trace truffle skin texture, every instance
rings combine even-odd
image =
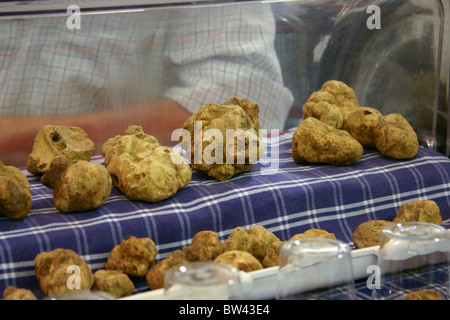
[[[92,272],[87,263],[75,252],[69,249],[59,248],[48,252],[43,252],[37,255],[34,262],[37,279],[40,285],[42,291],[45,296],[51,296],[56,294],[74,290],[68,287],[68,278],[75,275],[79,275],[79,282],[73,282],[74,285],[80,284],[79,290],[91,290],[94,282],[94,277]],[[77,266],[79,269],[79,274],[75,274],[70,272],[72,266]]]
[[[108,293],[114,297],[119,298],[131,295],[135,291],[135,286],[129,277],[129,276],[116,270],[97,270],[94,274],[94,287],[91,289]]]
[[[226,181],[238,173],[250,171],[262,155],[264,151],[264,145],[259,133],[260,129],[259,122],[259,105],[247,99],[242,99],[238,97],[233,97],[228,101],[222,104],[211,103],[204,105],[184,122],[183,127],[189,133],[189,137],[180,137],[180,145],[187,151],[193,169],[204,172],[209,176],[221,181]]]
[[[266,255],[267,250],[272,243],[280,240],[277,236],[272,233],[262,226],[254,226],[246,230],[241,227],[235,228],[224,243],[225,251],[237,250],[242,251],[246,251],[252,255],[260,261],[262,261]]]
[[[392,113],[383,117],[383,121],[379,122],[378,126],[374,127],[375,145],[378,151],[384,156],[392,159],[399,160],[409,159],[414,157],[418,153],[419,147],[418,137],[414,130],[408,122],[402,115],[396,113]]]
[[[191,244],[182,248],[182,251],[188,261],[212,261],[219,255],[224,252],[224,245],[220,240],[217,234],[213,231],[205,230],[206,231],[201,231],[194,235]]]
[[[376,246],[380,244],[381,232],[383,227],[392,223],[391,221],[383,220],[370,220],[360,224],[355,230],[353,234],[353,242],[357,250],[358,249],[369,247]]]
[[[361,158],[363,154],[363,146],[345,130],[336,129],[317,119],[310,117],[301,122],[294,133],[292,141],[292,154],[293,158],[296,163],[314,163],[334,165],[335,166],[356,164]]]
[[[18,168],[11,166],[5,166],[0,160],[0,214],[12,219],[16,220],[25,218],[31,210],[32,202],[32,198],[30,189],[30,185],[25,175]]]
[[[28,156],[26,166],[28,171],[33,174],[38,174],[45,173],[54,157],[58,156],[62,156],[70,160],[81,160],[90,161],[91,158],[94,151],[94,144],[85,131],[79,127],[69,126],[61,126],[47,125],[40,129],[40,130],[36,136],[31,154]]]
[[[130,236],[122,240],[120,245],[115,246],[111,252],[106,264],[106,270],[116,270],[128,275],[140,277],[145,276],[148,270],[153,264],[157,253],[157,249],[153,240],[149,238],[138,238],[134,236]]]
[[[331,80],[324,83],[321,89],[311,94],[307,101],[303,106],[303,119],[313,117],[337,129],[343,129],[348,115],[352,111],[359,107],[358,99],[353,89],[341,81]]]
[[[263,260],[262,263],[263,267],[266,268],[277,266],[279,265],[279,253],[280,255],[281,247],[287,242],[285,241],[276,241],[271,244],[267,250],[266,255]]]
[[[87,211],[92,210],[103,205],[106,200],[111,193],[112,183],[111,177],[103,165],[82,160],[72,161],[60,156],[53,159],[49,168],[45,174],[41,177],[42,184],[52,189],[55,206],[60,212],[69,213],[67,212]]]
[[[4,291],[2,300],[38,300],[36,296],[29,290],[27,289],[19,288],[12,286],[8,286]]]
[[[427,222],[436,224],[440,225],[443,221],[439,206],[434,201],[430,200],[417,200],[410,202],[402,204],[397,212],[396,216],[393,221],[395,223],[407,221],[412,221]]]
[[[262,263],[265,268],[270,267],[277,266],[279,263],[279,255],[281,248],[285,241],[276,241],[271,244],[267,250],[266,255],[264,258]],[[336,239],[335,235],[325,230],[319,229],[310,229],[302,233],[292,236],[290,240],[293,240],[307,238],[321,238]]]
[[[227,251],[221,254],[215,258],[214,262],[225,263],[233,266],[241,271],[249,272],[258,270],[263,269],[261,262],[252,255],[246,251],[234,250],[230,250],[232,251]]]
[[[444,296],[439,292],[434,290],[426,289],[421,289],[419,290],[413,291],[407,294],[403,297],[403,300],[446,300]]]
[[[302,233],[292,236],[290,240],[293,240],[307,238],[319,238],[336,239],[336,237],[334,234],[322,229],[314,229],[314,228],[306,231]]]
[[[120,135],[110,139],[102,146],[102,154],[105,156],[104,161],[106,167],[112,178],[113,184],[119,188],[130,200],[153,202],[158,202],[171,197],[179,190],[185,187],[190,181],[193,174],[189,165],[178,152],[168,147],[161,145],[156,138],[143,132],[141,126],[130,126],[126,131],[124,135]]]
[[[160,289],[164,287],[164,277],[168,270],[174,266],[183,264],[187,262],[186,258],[184,254],[181,250],[175,250],[169,254],[166,258],[160,261],[151,267],[146,275],[146,281],[151,290]]]
[[[384,122],[383,116],[378,110],[373,108],[367,107],[361,107],[356,109],[348,114],[345,129],[347,131],[361,144],[366,147],[375,148],[375,128],[379,126],[380,122]]]

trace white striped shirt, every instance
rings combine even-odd
[[[174,100],[193,113],[206,103],[221,103],[236,95],[254,101],[260,105],[260,123],[262,128],[282,129],[293,99],[289,90],[284,87],[280,68],[274,47],[275,27],[274,18],[269,4],[253,3],[239,4],[235,3],[200,7],[155,9],[141,12],[80,15],[80,29],[71,29],[66,26],[67,16],[40,17],[0,20],[0,115],[71,115],[106,110],[118,110],[126,105],[166,98]]]

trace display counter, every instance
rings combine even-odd
[[[11,285],[32,290],[39,297],[43,297],[34,271],[34,258],[38,253],[59,248],[72,249],[85,259],[93,271],[104,268],[111,250],[128,236],[149,237],[154,241],[158,250],[156,261],[161,260],[173,251],[189,244],[196,233],[203,230],[213,230],[223,242],[236,227],[247,229],[255,225],[263,226],[282,240],[288,240],[294,235],[312,228],[323,229],[335,234],[336,238],[350,244],[355,251],[352,241],[353,232],[359,224],[369,220],[393,220],[401,204],[419,199],[435,201],[440,208],[444,227],[450,227],[450,160],[437,152],[421,147],[417,156],[407,161],[391,160],[382,156],[377,150],[366,148],[360,162],[351,166],[301,165],[294,162],[291,153],[293,129],[265,137],[267,148],[267,156],[261,159],[250,172],[237,175],[228,181],[220,182],[194,170],[191,182],[171,198],[158,203],[129,201],[115,186],[105,204],[93,211],[76,213],[61,213],[55,209],[52,190],[42,185],[39,176],[34,176],[23,170],[30,182],[33,201],[31,212],[22,220],[14,221],[2,216],[0,222],[1,268],[0,291]],[[135,295],[150,290],[144,278],[132,278],[136,286]],[[93,157],[92,162],[103,163],[103,157]]]

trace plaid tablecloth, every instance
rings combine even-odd
[[[39,297],[43,297],[34,272],[34,258],[38,253],[59,248],[70,248],[80,254],[88,263],[93,271],[104,267],[111,250],[127,236],[149,237],[155,241],[158,251],[157,260],[164,258],[172,251],[188,244],[196,233],[203,230],[214,230],[224,241],[235,227],[241,226],[247,229],[255,224],[263,226],[283,240],[312,228],[324,229],[335,234],[338,239],[352,244],[352,233],[359,224],[371,219],[393,220],[401,203],[421,199],[434,200],[439,206],[444,219],[443,227],[450,228],[450,160],[441,154],[421,147],[417,156],[407,161],[394,161],[381,156],[376,150],[366,149],[360,162],[354,166],[301,165],[294,163],[291,154],[291,140],[295,128],[281,133],[273,133],[266,138],[266,157],[258,162],[251,172],[238,175],[225,182],[220,182],[194,170],[191,182],[171,198],[159,203],[134,202],[129,200],[115,187],[104,205],[90,212],[62,214],[55,209],[51,190],[41,185],[39,177],[33,176],[23,169],[30,182],[33,201],[31,212],[24,220],[15,221],[0,217],[0,294],[9,285],[30,289]],[[133,279],[136,285],[136,292],[149,290],[143,278]],[[94,157],[92,161],[103,163],[103,157]]]

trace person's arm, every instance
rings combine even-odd
[[[284,85],[280,66],[274,45],[276,30],[275,19],[269,4],[255,2],[236,4],[232,6],[213,6],[183,12],[182,16],[172,17],[177,24],[177,28],[172,28],[165,53],[166,59],[176,66],[177,74],[177,82],[165,93],[165,97],[176,101],[192,112],[196,112],[204,103],[222,103],[235,96],[248,99],[259,104],[259,119],[261,128],[283,130],[285,121],[294,98],[291,93]]]
[[[44,116],[0,117],[0,160],[6,165],[25,166],[27,157],[31,153],[34,140],[39,130],[46,125],[60,125],[77,126],[86,131],[89,137],[95,144],[95,154],[100,154],[102,144],[108,139],[116,135],[123,134],[129,125],[141,125],[145,133],[155,136],[162,145],[173,145],[177,143],[171,140],[171,135],[174,130],[182,127],[185,120],[189,117],[190,113],[176,102],[169,100],[163,100],[144,104],[129,106],[119,111],[106,111],[70,116]]]

